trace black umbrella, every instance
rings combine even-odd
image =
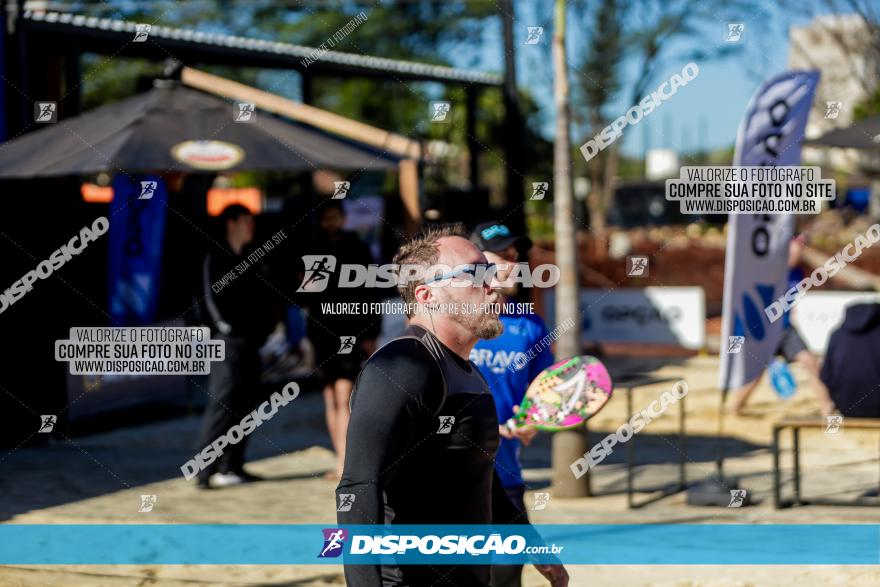
[[[241,110],[237,104],[183,86],[177,81],[158,80],[151,90],[124,100],[105,105],[76,117],[61,120],[0,146],[0,178],[23,178],[91,174],[103,171],[135,173],[164,171],[277,170],[306,170],[320,168],[347,170],[396,168],[398,159],[368,146],[331,135],[308,125],[283,120],[259,111]]]
[[[857,122],[848,127],[833,130],[816,139],[805,141],[809,145],[813,145],[846,148],[867,149],[873,149],[880,148],[880,116],[874,116]]]

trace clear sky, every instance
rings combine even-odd
[[[700,75],[637,125],[624,130],[623,150],[627,155],[642,156],[646,138],[651,148],[674,148],[680,152],[705,147],[713,149],[732,145],[742,116],[750,99],[763,80],[787,69],[789,50],[788,31],[791,25],[803,25],[812,20],[811,1],[793,2],[787,10],[780,8],[776,0],[759,1],[760,9],[737,19],[746,25],[737,55],[721,59],[698,61]],[[516,10],[515,36],[516,40],[518,85],[529,89],[542,108],[542,128],[546,137],[552,138],[554,123],[550,47],[552,31],[552,2],[548,0],[515,0]],[[457,66],[501,71],[502,42],[499,24],[486,29],[480,42],[472,47],[481,47],[481,52],[461,46],[450,48],[448,55]],[[694,39],[688,38],[672,44],[649,87],[653,89],[672,74],[680,71],[687,61],[681,55],[695,49]],[[576,18],[570,14],[568,49],[570,66],[580,60],[579,49],[587,46],[587,39],[574,23]],[[701,28],[703,38],[725,46],[726,20],[705,23]],[[544,35],[539,46],[525,45],[527,26],[544,26]],[[626,112],[625,96],[621,95],[607,111],[609,118]],[[625,64],[624,73],[630,80],[635,76],[637,65],[633,59]],[[575,130],[571,140],[578,145],[590,138]],[[827,9],[817,3],[815,13],[826,13]],[[628,94],[630,87],[626,85],[622,94]]]

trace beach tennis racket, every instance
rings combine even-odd
[[[555,431],[573,428],[579,426],[602,409],[611,397],[613,387],[611,378],[605,366],[597,358],[587,355],[582,355],[563,360],[543,370],[530,384],[515,416],[506,422],[506,426],[511,429],[527,425],[531,425],[540,430]]]

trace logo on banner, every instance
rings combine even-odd
[[[324,537],[323,547],[317,558],[334,558],[338,557],[342,554],[344,543],[348,536],[347,530],[341,529],[331,529],[322,529]]]

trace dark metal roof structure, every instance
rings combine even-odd
[[[287,69],[302,71],[306,69],[301,62],[319,49],[311,47],[238,36],[201,32],[189,29],[153,25],[149,33],[152,42],[132,42],[138,23],[69,13],[49,12],[24,12],[23,21],[30,34],[48,33],[57,43],[59,33],[76,38],[81,50],[162,60],[171,55],[187,64],[201,63]],[[484,86],[501,86],[503,77],[497,74],[335,51],[327,51],[308,66],[308,70],[320,74],[371,76],[393,79],[468,84]]]
[[[158,80],[152,89],[119,101],[112,102],[75,117],[64,119],[13,139],[0,150],[0,179],[68,176],[92,174],[102,171],[147,172],[154,170],[170,170],[191,172],[225,170],[310,170],[320,168],[354,170],[396,170],[399,158],[364,144],[332,135],[310,125],[277,118],[265,112],[254,111],[237,122],[232,102],[184,86],[176,81]]]

